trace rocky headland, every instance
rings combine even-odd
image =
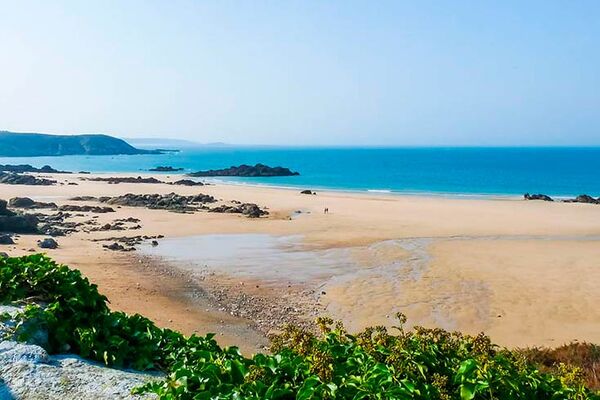
[[[260,163],[253,166],[247,165],[233,166],[224,169],[208,170],[200,171],[188,174],[191,176],[198,177],[223,177],[227,176],[240,177],[266,177],[289,176],[296,176],[300,174],[298,172],[294,172],[287,168],[276,166],[278,167],[270,167]]]

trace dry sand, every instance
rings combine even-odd
[[[227,310],[205,300],[201,292],[211,282],[198,286],[175,268],[132,253],[110,252],[89,239],[127,234],[164,235],[168,238],[217,233],[267,233],[273,235],[301,235],[303,245],[309,249],[347,248],[362,269],[334,273],[305,284],[316,293],[311,299],[318,309],[344,321],[352,330],[375,324],[393,324],[392,315],[398,311],[405,313],[410,323],[476,333],[484,330],[497,343],[509,346],[544,345],[554,346],[573,340],[600,342],[600,205],[537,202],[514,199],[484,199],[383,195],[331,192],[319,192],[316,196],[302,195],[296,190],[221,184],[201,187],[186,187],[157,184],[117,184],[82,181],[78,175],[54,175],[55,180],[75,182],[79,185],[35,186],[0,185],[0,199],[26,195],[36,200],[70,204],[69,197],[82,195],[111,196],[127,193],[149,193],[210,194],[220,199],[255,203],[269,208],[269,218],[249,219],[237,215],[208,213],[178,214],[162,210],[122,207],[115,213],[100,215],[99,220],[109,222],[116,218],[135,217],[141,220],[142,229],[138,231],[79,233],[58,239],[61,248],[47,251],[49,255],[80,270],[107,295],[115,309],[141,313],[155,320],[161,325],[179,329],[187,333],[217,331],[222,344],[239,343],[246,352],[253,352],[266,343],[264,338],[253,326],[252,318],[233,316]],[[15,254],[29,253],[39,236],[20,236],[16,246],[1,246],[0,250]],[[279,299],[282,286],[254,289],[252,295]],[[237,280],[234,265],[228,280]],[[289,218],[297,210],[303,211],[297,218]],[[325,207],[331,209],[328,215],[322,214]],[[177,178],[161,176],[165,180]]]

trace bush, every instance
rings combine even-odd
[[[382,327],[369,328],[356,335],[349,334],[343,327],[326,318],[319,319],[320,335],[289,325],[272,342],[272,354],[258,354],[251,358],[243,357],[236,347],[219,348],[212,335],[187,337],[171,330],[159,328],[142,316],[109,311],[105,297],[77,271],[55,263],[41,254],[28,257],[0,259],[0,302],[35,301],[22,315],[22,319],[36,318],[47,327],[51,341],[49,347],[50,352],[70,351],[110,365],[146,369],[157,369],[167,373],[165,381],[149,383],[135,392],[154,392],[162,399],[448,399],[600,399],[598,395],[585,388],[579,371],[563,363],[551,373],[543,372],[527,360],[527,353],[498,348],[483,334],[474,337],[437,329],[416,328],[409,331],[404,330],[405,317],[398,315],[399,322],[393,333]]]

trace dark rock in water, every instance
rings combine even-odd
[[[47,238],[40,241],[38,241],[38,245],[40,248],[49,249],[54,249],[58,248],[58,242],[51,238]]]
[[[15,243],[12,238],[11,235],[7,234],[0,234],[0,245],[8,245],[15,244]]]
[[[159,166],[148,170],[154,172],[172,172],[181,171],[184,169],[182,168],[175,168],[171,166]]]
[[[84,212],[101,213],[116,212],[112,207],[90,206],[86,205],[82,206],[76,205],[63,205],[58,208],[59,211]]]
[[[154,241],[153,239],[151,243],[153,247],[154,245],[154,247],[159,245],[159,242],[155,240]]]
[[[10,184],[17,185],[27,185],[46,186],[53,185],[57,183],[57,181],[48,179],[40,178],[35,177],[31,175],[23,175],[14,173],[10,173],[0,172],[0,183]]]
[[[313,195],[317,195],[315,194],[317,193],[311,190],[303,190],[299,193],[304,194]]]
[[[537,200],[550,201],[554,201],[551,197],[544,194],[531,194],[528,193],[524,194],[524,199],[527,200]]]
[[[287,168],[281,167],[270,167],[263,164],[257,164],[254,166],[245,165],[234,166],[224,169],[200,171],[189,174],[190,176],[201,177],[229,176],[248,177],[265,177],[288,176],[296,176],[300,174],[298,172],[294,172]]]
[[[204,186],[204,183],[200,182],[198,182],[188,179],[183,179],[170,183],[173,185],[193,186]]]
[[[35,208],[40,208],[57,209],[57,205],[54,203],[37,202],[27,197],[14,197],[9,200],[9,206],[16,208],[28,208],[26,209]]]
[[[88,175],[86,174],[91,174],[91,172],[87,171],[79,171],[78,174],[84,174]]]

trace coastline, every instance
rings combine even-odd
[[[47,251],[50,256],[80,270],[108,296],[114,309],[145,314],[162,326],[175,328],[187,333],[220,332],[219,341],[225,344],[238,343],[249,354],[267,344],[264,337],[275,326],[256,322],[272,313],[274,322],[308,322],[317,313],[343,319],[352,331],[371,324],[390,324],[388,316],[399,310],[407,314],[410,324],[437,326],[474,333],[484,330],[501,346],[556,345],[574,340],[600,342],[600,313],[595,306],[600,300],[596,288],[600,282],[600,275],[594,264],[600,257],[600,205],[530,202],[514,199],[478,199],[321,191],[315,196],[301,195],[298,190],[258,186],[217,184],[208,186],[188,187],[159,184],[111,184],[79,180],[108,174],[77,175],[53,175],[43,174],[66,184],[54,186],[0,185],[0,199],[20,196],[72,205],[68,198],[78,195],[114,195],[128,193],[150,193],[211,194],[218,199],[254,202],[269,209],[270,217],[251,220],[237,215],[200,212],[189,214],[122,206],[114,213],[97,215],[99,223],[132,216],[141,220],[139,230],[122,232],[78,232],[58,240],[60,248]],[[178,262],[147,256],[141,251],[126,253],[108,251],[92,240],[113,235],[165,235],[165,240],[219,234],[264,234],[274,237],[299,236],[298,248],[310,255],[315,252],[314,261],[323,254],[343,255],[344,265],[319,267],[328,273],[303,275],[292,281],[247,276],[233,262],[227,274],[213,268],[214,275],[184,272]],[[19,236],[16,246],[1,246],[13,254],[28,254],[42,236]],[[165,181],[180,178],[178,174],[120,174],[111,176],[155,176]],[[265,304],[274,307],[257,318]],[[331,209],[329,216],[321,213],[325,205]],[[166,244],[160,239],[157,250]],[[290,278],[297,275],[291,268]]]

